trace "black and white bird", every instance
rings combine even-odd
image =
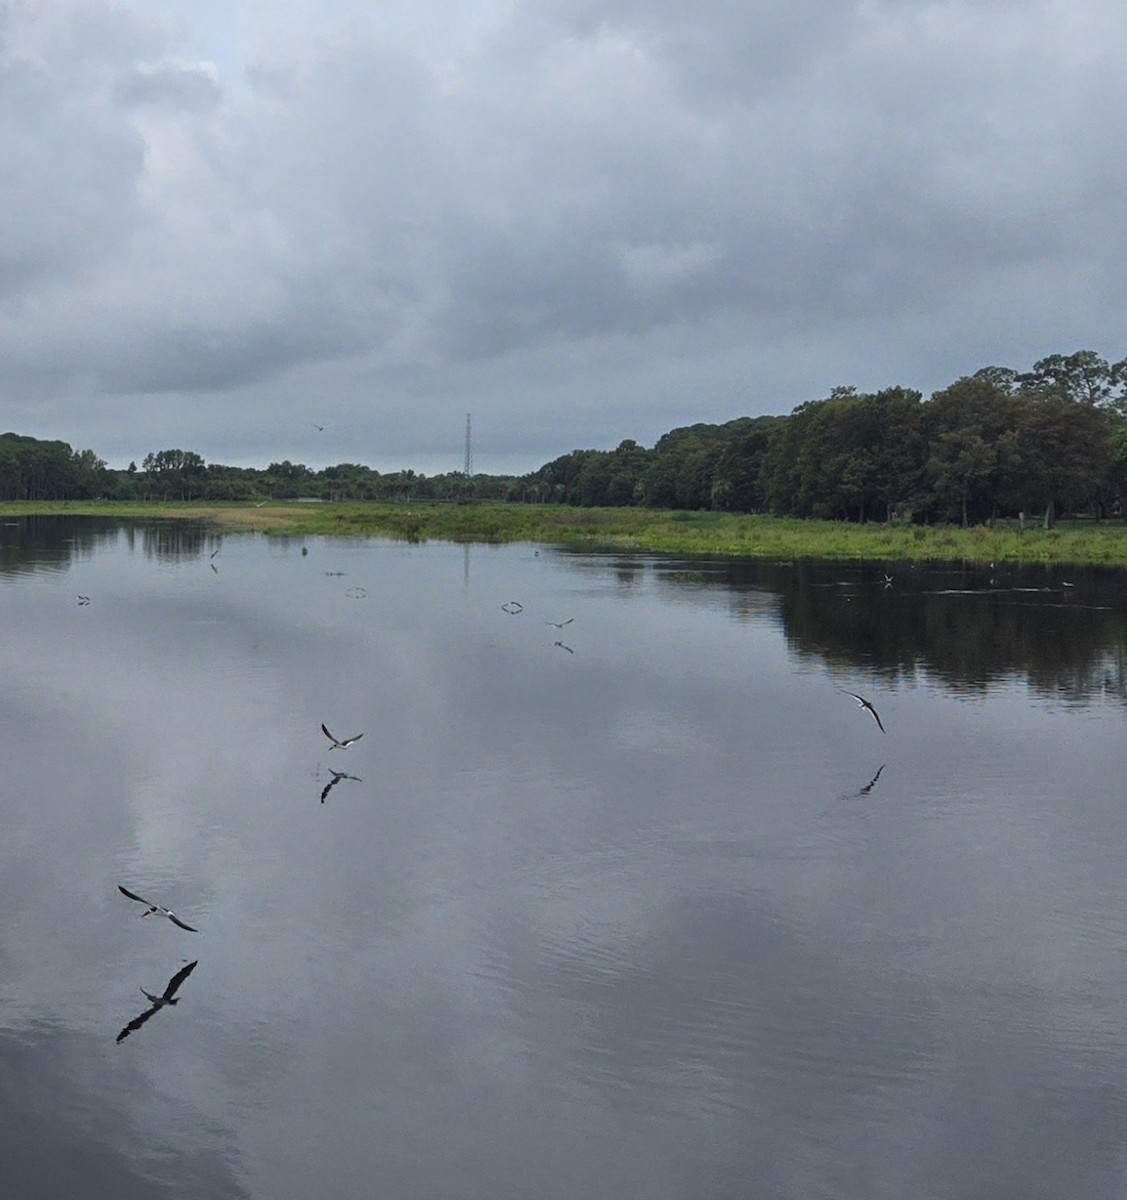
[[[326,725],[322,723],[321,728],[326,737],[331,741],[330,752],[334,749],[343,749],[347,748],[359,740],[364,736],[363,733],[343,739],[336,738],[328,729]]]
[[[546,621],[546,624],[557,629],[561,630],[566,626],[573,622],[574,618],[569,618],[561,622]]]
[[[187,931],[198,932],[198,930],[182,921],[173,911],[160,905],[152,903],[127,889],[123,885],[118,885],[120,892],[130,899],[147,906],[146,911],[141,914],[142,916],[157,915],[165,916],[174,924]]]
[[[159,996],[148,992],[144,988],[140,989],[150,1002],[151,1007],[126,1025],[114,1039],[119,1043],[139,1028],[163,1007],[177,1004],[180,1000],[175,994],[181,985],[198,964],[197,959],[176,972],[169,981],[163,993]]]
[[[855,699],[860,707],[870,713],[883,734],[886,732],[879,716],[876,710],[870,701],[859,695],[845,690],[844,694],[848,695]]]
[[[90,597],[86,595],[81,595],[81,594],[77,596],[78,606],[85,606],[90,604]]]
[[[320,798],[321,803],[324,803],[330,791],[342,780],[349,780],[359,782],[364,781],[360,778],[344,772],[340,772],[330,769],[332,778],[322,791]]]

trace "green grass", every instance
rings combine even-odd
[[[636,509],[588,509],[536,505],[400,503],[270,503],[260,508],[248,504],[130,502],[0,502],[2,515],[40,514],[107,515],[125,519],[167,518],[205,520],[227,527],[290,535],[379,536],[412,541],[437,540],[486,543],[523,542],[785,559],[1008,562],[1127,566],[1127,526],[1121,523],[1065,522],[1047,533],[1030,524],[1023,534],[1016,523],[1001,522],[993,529],[984,527],[855,525],[846,523],[700,512],[677,512]]]

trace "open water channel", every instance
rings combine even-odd
[[[180,526],[27,518],[0,528],[0,1191],[29,1200],[81,1197],[214,1200],[578,1200],[1116,1198],[1127,1196],[1127,575],[1116,572],[893,567],[787,564],[368,540],[281,539]],[[121,894],[118,885],[175,910],[192,933]],[[843,689],[873,702],[885,731]]]

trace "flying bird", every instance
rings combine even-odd
[[[326,426],[317,423],[313,423],[314,428],[319,431],[325,431]]]
[[[85,606],[90,604],[90,597],[85,595],[77,595],[78,605],[81,606]]]
[[[330,791],[342,780],[345,779],[360,782],[364,781],[359,777],[329,769],[333,777],[322,791],[320,799],[323,804]]]
[[[855,699],[860,707],[870,713],[883,734],[885,731],[878,714],[873,705],[865,698],[855,693],[844,691],[844,694],[848,695]]]
[[[330,750],[335,749],[343,749],[347,748],[359,740],[363,735],[363,733],[343,739],[338,739],[328,730],[326,725],[322,723],[321,727],[324,734],[332,743]]]
[[[142,917],[150,915],[160,915],[165,916],[173,923],[184,930],[192,932],[198,932],[198,930],[182,921],[173,911],[160,905],[152,903],[130,891],[122,885],[118,885],[120,892],[128,898],[147,906],[146,912],[141,913]]]
[[[198,964],[196,959],[174,974],[160,996],[147,992],[144,988],[140,989],[150,1002],[151,1007],[126,1025],[115,1038],[118,1044],[142,1025],[163,1007],[176,1004],[180,1000],[174,994]]]
[[[556,622],[550,621],[544,622],[550,626],[561,630],[566,626],[573,622],[574,618],[569,618],[561,622]]]
[[[554,647],[558,647],[564,650],[570,654],[574,654],[574,649],[567,645],[562,640],[558,640],[553,643]]]
[[[501,605],[501,610],[510,615],[515,615],[523,611],[523,605],[515,600],[511,600]]]

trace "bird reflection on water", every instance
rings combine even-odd
[[[118,1034],[115,1040],[119,1044],[133,1032],[137,1030],[162,1008],[177,1004],[180,998],[175,995],[181,985],[197,966],[199,960],[194,960],[173,975],[169,981],[163,993],[159,996],[141,988],[142,992],[150,1002],[151,1007],[128,1023]]]

